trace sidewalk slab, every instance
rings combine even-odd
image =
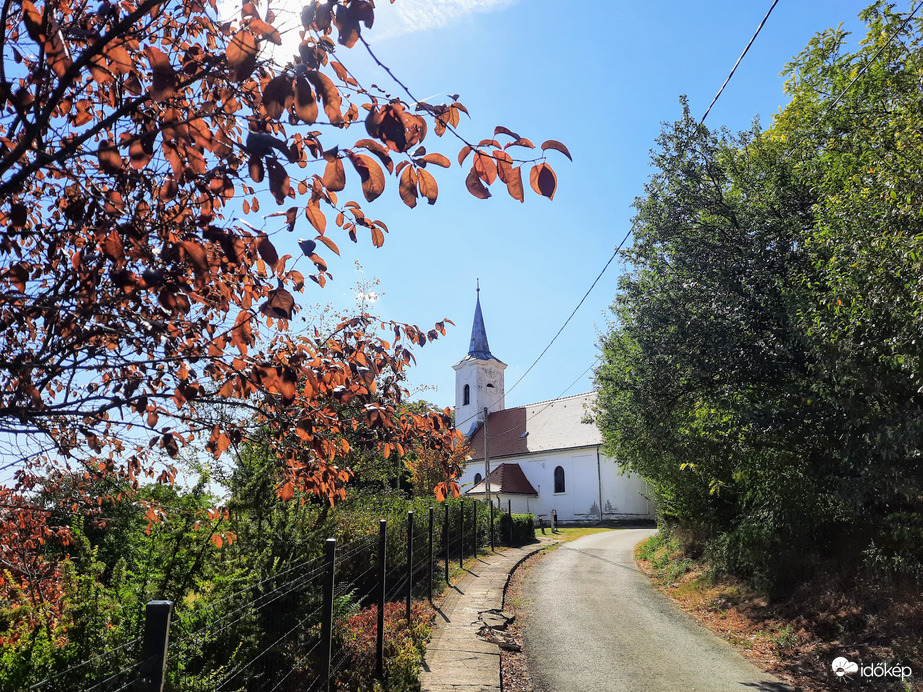
[[[555,541],[551,537],[521,548],[506,548],[481,557],[450,587],[441,603],[436,604],[436,620],[431,639],[426,649],[420,681],[422,692],[491,692],[500,690],[500,651],[497,645],[483,640],[476,635],[481,624],[477,618],[482,611],[502,608],[504,590],[510,574],[522,560]]]

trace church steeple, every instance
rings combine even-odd
[[[495,358],[490,351],[479,298],[480,289],[478,280],[476,305],[475,309],[468,355],[474,358],[482,360],[486,360]]]
[[[505,392],[503,372],[507,366],[490,352],[479,297],[479,284],[477,296],[469,348],[467,355],[453,367],[456,372],[456,427],[468,436],[476,429],[478,422],[483,419],[483,412],[486,407],[490,413],[505,409]]]

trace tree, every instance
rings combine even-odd
[[[664,130],[654,162],[659,171],[639,201],[632,273],[623,280],[613,309],[617,319],[602,343],[605,359],[596,376],[601,388],[599,419],[609,451],[650,480],[660,495],[666,517],[696,532],[718,564],[775,583],[797,578],[834,556],[849,571],[863,562],[920,579],[923,563],[919,550],[921,406],[918,330],[920,266],[919,146],[914,114],[921,104],[918,89],[920,26],[876,3],[862,14],[869,33],[858,52],[843,54],[845,34],[832,30],[817,36],[788,68],[791,102],[768,129],[735,136],[711,133],[688,116]]]
[[[389,322],[390,341],[368,333],[369,316],[351,317],[330,333],[295,336],[287,328],[299,309],[293,294],[330,279],[323,253],[340,253],[329,220],[355,243],[363,233],[380,247],[389,229],[344,194],[352,189],[370,203],[384,192],[387,176],[398,177],[398,194],[412,208],[420,196],[434,204],[439,190],[429,167],[451,165],[447,156],[423,149],[428,132],[460,138],[459,164],[472,157],[466,187],[482,199],[498,178],[515,198],[523,200],[521,165],[531,162],[530,184],[538,194],[553,198],[557,180],[545,157],[550,149],[569,155],[563,145],[551,139],[525,161],[510,152],[534,150],[534,144],[503,127],[476,144],[457,133],[462,103],[431,104],[357,83],[333,48],[360,45],[372,52],[363,34],[374,24],[374,5],[364,0],[312,1],[301,12],[301,43],[294,61],[279,66],[270,49],[282,41],[273,11],[247,1],[232,21],[218,21],[216,0],[133,0],[90,7],[74,0],[3,0],[0,11],[0,274],[0,431],[22,450],[16,485],[26,503],[11,510],[17,516],[44,511],[42,496],[84,512],[93,511],[87,489],[112,480],[171,482],[177,470],[150,450],[174,457],[201,434],[216,457],[257,430],[268,431],[283,475],[277,491],[288,500],[296,489],[336,499],[349,472],[335,464],[350,451],[343,432],[362,430],[367,443],[400,451],[413,442],[440,448],[454,437],[448,414],[399,415],[403,394],[398,375],[412,361],[411,346],[422,346],[445,331],[442,321],[430,330]],[[317,235],[300,245],[312,269],[300,271],[298,259],[279,255],[270,235],[294,230],[302,213]],[[259,211],[267,196],[278,206],[277,228],[262,232],[236,217]],[[207,414],[217,405],[233,406],[238,413],[212,421]],[[354,126],[364,130],[357,140],[346,133]]]

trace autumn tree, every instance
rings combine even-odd
[[[257,429],[270,431],[283,477],[277,491],[286,499],[297,489],[336,499],[349,472],[335,464],[350,450],[342,432],[361,430],[367,442],[399,453],[413,443],[440,449],[455,436],[448,414],[397,415],[404,393],[397,376],[413,360],[410,349],[437,338],[445,329],[388,323],[388,340],[368,330],[371,318],[360,314],[331,331],[294,335],[287,327],[299,309],[294,295],[331,279],[325,259],[345,239],[383,245],[388,228],[363,207],[385,192],[387,178],[406,205],[437,201],[438,187],[432,168],[451,166],[449,157],[423,148],[429,134],[459,140],[458,165],[470,165],[466,183],[471,194],[484,199],[498,179],[515,199],[524,200],[523,165],[537,194],[553,197],[557,181],[545,155],[553,149],[569,157],[565,146],[551,139],[537,149],[529,140],[501,126],[488,139],[468,140],[456,129],[466,108],[459,102],[432,104],[414,99],[404,87],[396,94],[358,82],[335,47],[371,49],[364,36],[374,23],[375,9],[367,0],[313,1],[300,14],[298,55],[281,65],[272,50],[283,41],[274,9],[246,2],[230,21],[218,20],[216,0],[103,0],[94,7],[72,0],[3,0],[0,14],[0,274],[0,430],[18,451],[17,490],[27,500],[13,508],[25,536],[40,536],[39,491],[55,485],[71,494],[46,493],[79,513],[93,508],[82,491],[107,479],[172,481],[176,468],[155,463],[161,452],[171,458],[200,434],[216,458]],[[304,257],[280,256],[271,237],[299,226],[314,228],[313,237],[300,244]],[[278,208],[266,224],[242,221],[268,203]],[[217,404],[236,407],[238,414],[213,421],[203,412]]]

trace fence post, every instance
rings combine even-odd
[[[459,533],[459,567],[463,569],[464,551],[464,499],[462,498],[460,502],[459,517],[460,526]]]
[[[429,531],[429,554],[428,585],[428,599],[431,604],[433,601],[433,582],[434,560],[434,508],[430,505],[428,517],[429,521],[428,527]]]
[[[477,520],[477,508],[478,504],[476,500],[473,504],[473,555],[476,559],[478,555],[479,541],[479,536]]]
[[[170,623],[173,602],[161,600],[147,602],[145,610],[145,622],[139,683],[138,689],[142,692],[161,692],[164,684],[164,674],[166,665]]]
[[[407,524],[407,567],[408,583],[406,601],[406,617],[409,628],[411,623],[411,603],[413,583],[413,539],[414,517],[413,511],[408,511]]]
[[[510,545],[514,545],[514,529],[512,517],[511,506],[511,499],[508,499],[508,507],[509,523]],[[543,531],[544,534],[544,528]]]
[[[387,521],[382,519],[379,524],[379,585],[376,642],[376,672],[379,679],[383,679],[383,646],[384,614],[386,594],[386,551]]]
[[[490,547],[492,554],[495,550],[494,527],[494,511],[493,500],[490,501],[489,522],[490,543]],[[498,500],[499,503],[499,497]]]
[[[445,564],[444,562],[446,586],[450,586],[449,563],[450,559],[449,546],[449,507],[447,499],[446,499],[444,507],[444,526],[443,535],[445,555]]]
[[[322,663],[321,672],[325,690],[330,690],[330,673],[332,649],[332,627],[334,588],[336,539],[330,538],[325,541],[325,574],[323,598],[323,606],[321,628],[321,649]]]

